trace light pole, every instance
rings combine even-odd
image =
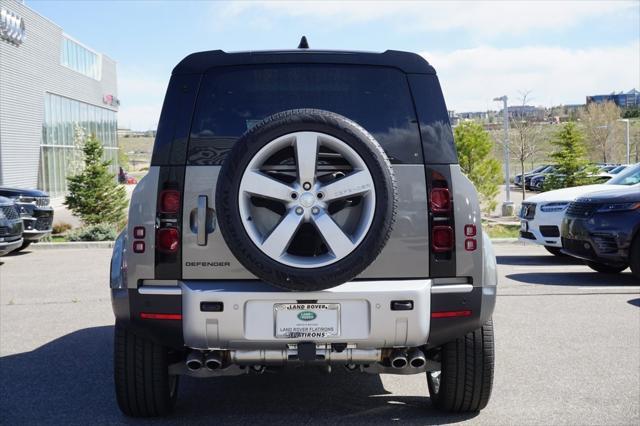
[[[619,119],[616,121],[625,122],[626,128],[625,136],[626,146],[626,164],[630,164],[630,123],[629,119]]]
[[[510,179],[509,156],[509,139],[508,134],[509,130],[508,113],[508,109],[507,105],[508,97],[505,94],[501,97],[494,98],[493,101],[503,101],[503,117],[504,139],[504,157],[505,177],[506,199],[502,205],[502,216],[513,216],[513,203],[510,198]]]

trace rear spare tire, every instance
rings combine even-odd
[[[221,231],[227,245],[243,266],[259,278],[284,289],[295,291],[315,291],[333,287],[351,280],[373,262],[387,242],[394,222],[396,209],[396,184],[391,166],[382,148],[366,130],[343,116],[322,110],[301,109],[282,112],[266,118],[246,132],[236,143],[225,160],[218,179],[216,194],[217,217]]]

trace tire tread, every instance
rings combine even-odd
[[[123,413],[131,417],[152,417],[166,415],[172,410],[175,403],[175,395],[172,396],[169,387],[169,379],[167,349],[150,340],[137,335],[131,331],[125,326],[116,322],[114,337],[114,377],[117,403]]]
[[[437,395],[433,390],[430,382],[429,387],[433,404],[440,410],[457,413],[476,412],[486,407],[491,395],[493,381],[494,363],[494,338],[492,321],[490,320],[481,328],[451,342],[444,344],[441,350],[441,385]]]

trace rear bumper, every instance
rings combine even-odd
[[[112,289],[112,303],[117,320],[128,322],[139,333],[144,333],[160,343],[175,348],[187,347],[197,349],[284,349],[301,341],[314,342],[318,345],[346,344],[351,348],[362,349],[423,346],[434,347],[462,336],[478,328],[490,318],[495,302],[495,286],[475,287],[470,284],[435,284],[433,279],[393,281],[354,281],[325,291],[299,293],[282,291],[260,281],[179,281],[174,286],[156,285],[144,285],[137,289]],[[339,335],[325,338],[276,338],[274,305],[281,303],[304,303],[340,303]],[[180,314],[182,319],[141,319],[141,313]],[[433,313],[471,311],[464,316],[432,318]],[[412,310],[393,310],[393,301],[411,302]],[[206,311],[207,303],[215,303],[223,310],[215,312]]]
[[[353,344],[357,348],[370,348],[420,346],[427,342],[429,332],[430,292],[431,280],[409,280],[405,281],[355,281],[324,291],[299,293],[280,291],[263,282],[248,282],[231,286],[227,282],[213,285],[194,282],[183,282],[181,286],[183,307],[183,332],[186,345],[193,348],[208,349],[216,348],[237,349],[263,348],[268,349],[286,348],[287,344],[299,342],[294,338],[276,338],[274,305],[282,303],[311,303],[324,304],[335,303],[340,305],[339,336],[303,338],[316,343],[342,343]],[[223,312],[203,312],[201,304],[208,302],[218,302],[223,304]],[[410,301],[414,307],[410,310],[392,310],[393,301]]]

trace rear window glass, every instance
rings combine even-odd
[[[331,111],[342,115],[358,123],[374,136],[385,150],[392,163],[422,163],[419,130],[406,76],[400,71],[391,68],[379,67],[334,65],[278,65],[229,68],[215,71],[205,75],[200,89],[192,126],[187,157],[189,165],[220,165],[226,154],[240,135],[264,118],[281,111],[300,108],[313,108]]]

